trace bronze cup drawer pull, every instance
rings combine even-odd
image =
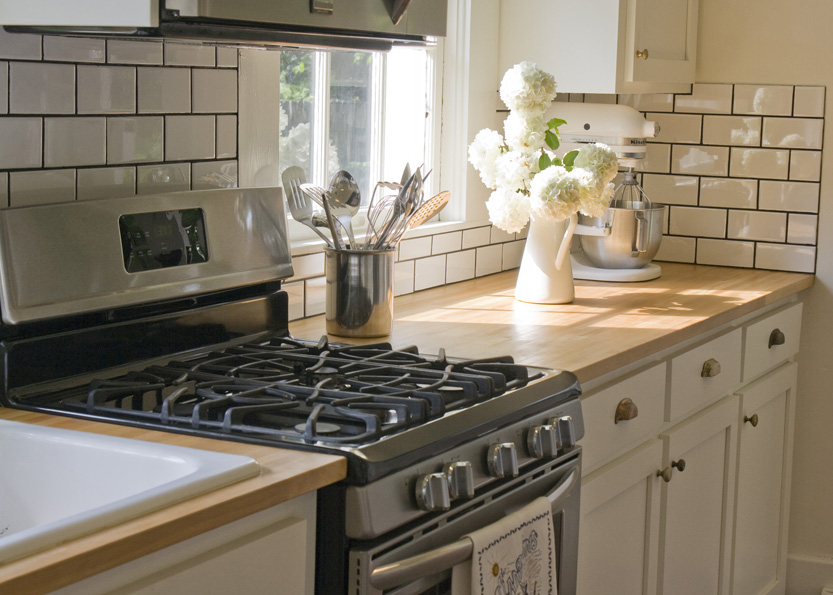
[[[720,374],[721,370],[720,364],[715,358],[710,358],[704,362],[701,372],[701,378],[710,378],[715,377]]]
[[[775,327],[770,334],[768,342],[768,348],[773,348],[771,347],[785,344],[785,334],[779,329]]]
[[[617,424],[622,421],[632,420],[638,416],[638,406],[629,398],[624,398],[617,405],[614,417],[614,423]]]
[[[656,477],[661,477],[665,483],[671,482],[673,470],[672,468],[676,468],[679,472],[683,472],[686,467],[686,463],[684,459],[680,459],[676,461],[672,461],[670,466],[656,472]]]

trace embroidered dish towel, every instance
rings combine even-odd
[[[541,496],[525,507],[484,528],[468,534],[473,543],[472,559],[454,567],[452,575],[452,595],[557,595],[556,564],[556,546],[550,501]]]

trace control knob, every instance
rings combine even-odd
[[[576,446],[576,440],[574,424],[572,417],[567,415],[552,419],[550,423],[556,426],[558,435],[559,449],[569,449]]]
[[[558,439],[556,427],[550,424],[532,427],[527,436],[527,443],[528,449],[531,455],[536,458],[552,458],[557,456],[558,444]]]
[[[418,506],[423,510],[430,511],[442,511],[450,509],[449,488],[448,478],[445,473],[435,473],[425,475],[417,479],[416,488],[416,498]]]
[[[445,474],[447,478],[450,500],[462,499],[474,498],[474,484],[472,463],[466,461],[459,461],[450,463],[446,467]]]
[[[508,476],[515,477],[519,474],[519,467],[517,455],[517,450],[514,443],[507,442],[505,443],[497,443],[490,446],[487,458],[487,464],[490,474],[496,478],[503,478]]]

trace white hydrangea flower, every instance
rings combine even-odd
[[[542,114],[532,114],[513,112],[506,118],[504,125],[506,142],[511,148],[533,152],[542,149],[545,145],[545,134],[547,130],[546,122]]]
[[[497,179],[497,172],[496,165],[497,159],[501,156],[504,145],[503,137],[497,132],[490,129],[482,129],[475,137],[469,147],[469,160],[478,171],[484,184],[489,188],[496,189]]]
[[[602,217],[608,208],[614,192],[614,183],[608,183],[599,190],[597,185],[596,187],[597,191],[589,194],[581,203],[580,211],[584,214],[591,217]]]
[[[531,199],[534,216],[557,221],[565,220],[581,209],[582,205],[588,202],[595,189],[595,182],[591,172],[582,168],[575,168],[569,172],[563,166],[550,166],[538,174],[533,180],[531,186]]]
[[[574,166],[591,170],[595,175],[599,184],[604,186],[611,182],[618,172],[618,160],[615,152],[606,145],[601,143],[595,143],[582,146],[574,162]]]
[[[524,61],[514,66],[505,73],[501,83],[499,93],[501,98],[510,110],[538,112],[543,113],[556,96],[556,83],[554,77],[548,73],[540,69],[532,62]]]
[[[532,178],[538,171],[538,159],[535,153],[520,151],[510,151],[499,156],[495,162],[496,186],[514,191],[527,191]]]
[[[505,189],[499,188],[492,193],[486,203],[491,223],[510,233],[515,233],[521,231],[529,220],[531,209],[529,198],[524,194]]]

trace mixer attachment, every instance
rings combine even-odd
[[[622,183],[615,189],[609,206],[612,208],[635,209],[648,209],[652,207],[651,201],[636,180],[636,175],[633,168],[628,168],[623,172],[624,176]]]

